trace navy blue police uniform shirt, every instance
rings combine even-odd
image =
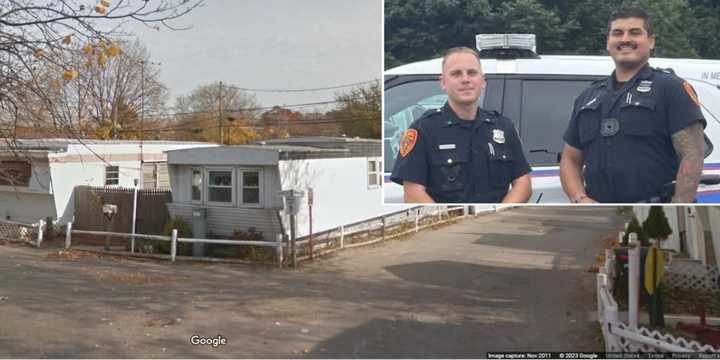
[[[405,180],[424,185],[428,194],[436,203],[500,203],[505,196],[512,181],[530,172],[530,168],[525,158],[519,138],[511,121],[497,113],[479,109],[475,120],[470,121],[459,119],[447,102],[444,107],[426,112],[422,117],[413,122],[403,136],[391,177],[392,181],[402,185]]]
[[[613,74],[606,79],[594,82],[575,101],[571,120],[563,138],[567,144],[582,151],[584,156],[584,176],[587,195],[600,202],[617,203],[631,203],[658,200],[662,195],[663,187],[675,180],[679,165],[679,161],[672,143],[672,135],[699,121],[704,127],[706,123],[701,111],[697,97],[691,85],[667,70],[656,69],[646,65],[632,79],[623,84],[616,83]],[[668,197],[661,201],[670,201]]]

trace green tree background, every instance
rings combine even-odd
[[[385,67],[390,68],[415,61],[438,57],[445,49],[456,46],[475,47],[474,36],[478,33],[536,33],[538,53],[543,54],[569,54],[600,55],[605,54],[607,19],[612,10],[621,6],[640,6],[650,13],[655,31],[658,37],[656,56],[682,58],[705,58],[720,59],[720,37],[715,36],[720,30],[720,2],[712,0],[534,0],[385,0]]]

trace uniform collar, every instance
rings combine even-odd
[[[624,88],[628,88],[633,86],[639,80],[646,80],[650,78],[653,72],[651,67],[650,67],[648,62],[635,74],[635,76],[626,82]],[[615,77],[615,71],[613,71],[611,75],[607,78],[603,85],[606,89],[613,89],[613,81]]]
[[[436,111],[441,112],[447,115],[443,120],[444,122],[443,127],[447,127],[456,125],[475,124],[479,121],[489,122],[494,124],[495,120],[485,111],[479,107],[474,121],[464,120],[459,118],[454,111],[450,106],[448,102],[446,102],[445,105]]]

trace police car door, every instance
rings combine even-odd
[[[529,202],[554,203],[567,203],[568,200],[562,189],[559,177],[559,156],[564,145],[563,136],[569,122],[575,98],[593,81],[602,77],[598,76],[576,75],[529,75],[520,74],[506,76],[502,114],[514,122],[521,138],[528,162],[532,168],[532,175],[533,196]]]

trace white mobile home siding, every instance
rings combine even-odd
[[[51,165],[52,176],[55,193],[56,213],[61,225],[72,220],[74,213],[74,188],[77,186],[87,185],[92,186],[105,186],[105,173],[107,164],[98,160],[97,161],[75,162],[58,162]],[[112,162],[108,161],[113,166],[118,166],[119,174],[119,185],[115,186],[129,187],[133,187],[133,179],[137,178],[140,174],[139,162],[133,161]]]
[[[399,207],[392,206],[384,207],[382,203],[382,193],[381,186],[368,187],[368,159],[379,159],[380,157],[358,157],[354,158],[339,158],[296,160],[284,160],[279,163],[281,178],[282,189],[306,191],[309,187],[313,188],[314,195],[313,218],[313,232],[315,233],[358,221],[367,219],[402,209],[403,205]],[[309,235],[309,211],[306,194],[297,217],[297,237],[303,237]],[[284,224],[289,224],[289,216],[283,212]]]

